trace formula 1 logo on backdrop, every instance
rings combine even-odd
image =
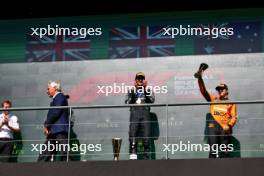
[[[69,93],[71,98],[70,101],[71,104],[86,104],[91,103],[97,100],[98,98],[103,97],[107,97],[119,95],[123,93],[127,93],[125,91],[120,91],[117,93],[114,91],[108,91],[110,89],[108,89],[110,85],[119,86],[121,87],[121,90],[125,86],[123,85],[133,86],[134,79],[135,77],[135,73],[128,73],[126,74],[122,73],[110,74],[104,73],[106,74],[91,76],[89,77],[80,81],[79,85],[76,86],[71,89]],[[146,76],[146,80],[148,81],[148,85],[152,85],[152,86],[164,88],[164,85],[166,85],[167,81],[171,79],[175,73],[171,72],[163,72],[158,74],[156,73],[147,73]],[[114,90],[114,88],[111,89]],[[107,90],[107,94],[106,93]]]
[[[124,98],[128,89],[134,86],[133,84],[135,75],[135,73],[119,73],[109,74],[105,73],[100,75],[90,76],[86,78],[81,80],[79,84],[71,89],[69,93],[71,98],[70,99],[70,104],[88,104],[94,102],[100,98],[107,97],[118,96],[122,95]],[[193,76],[193,70],[188,70],[182,71],[171,71],[146,73],[146,79],[148,82],[149,87],[152,87],[156,97],[158,93],[162,94],[162,101],[172,102],[168,100],[172,98],[176,101],[180,101],[202,99],[198,86],[197,81]],[[209,80],[216,83],[223,82],[224,79],[221,71],[216,72],[214,71],[208,71],[204,77],[205,80]],[[215,88],[208,88],[208,92],[213,92]],[[167,87],[167,85],[172,85],[171,87]]]

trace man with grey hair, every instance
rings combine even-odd
[[[60,152],[55,150],[59,149],[56,147],[52,150],[48,150],[48,145],[52,144],[58,146],[58,145],[63,146],[67,146],[68,142],[69,120],[69,113],[68,109],[49,109],[46,120],[45,120],[43,132],[46,137],[46,143],[45,141],[46,147],[47,149],[39,155],[38,161],[51,161],[53,154],[55,161],[58,158],[59,161],[66,161],[67,157],[67,152],[68,148],[66,147],[59,147]],[[55,81],[49,81],[47,89],[47,93],[50,98],[52,98],[52,102],[50,104],[51,108],[53,106],[68,106],[68,102],[67,98],[69,98],[63,94],[62,91],[61,87],[59,82]]]

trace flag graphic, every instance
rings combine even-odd
[[[26,55],[27,62],[41,62],[64,61],[86,60],[90,58],[90,40],[88,37],[84,38],[80,38],[82,37],[78,35],[64,35],[66,36],[61,35],[43,36],[42,38],[28,34],[27,36]]]
[[[164,33],[163,26],[136,26],[134,27],[123,27],[111,28],[109,36],[109,58],[129,58],[152,57],[171,56],[175,55],[175,40],[169,37],[162,34]]]
[[[233,28],[234,35],[220,35],[216,38],[213,38],[213,36],[199,36],[201,37],[196,36],[194,40],[194,46],[195,54],[220,54],[243,53],[252,53],[261,52],[262,43],[261,26],[261,22],[257,22],[253,21],[254,22],[245,22],[227,23],[203,25],[200,25],[200,27],[205,27],[214,28],[212,27],[221,28]]]

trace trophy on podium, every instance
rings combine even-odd
[[[195,78],[199,78],[201,76],[201,72],[204,71],[209,67],[208,64],[204,63],[201,63],[199,69],[194,75]]]
[[[122,139],[120,138],[113,138],[112,141],[113,150],[114,158],[115,161],[119,160],[119,156],[121,147]]]

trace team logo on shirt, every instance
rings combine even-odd
[[[214,115],[221,116],[226,116],[227,112],[227,109],[225,108],[218,107],[214,107]]]
[[[221,116],[226,116],[227,113],[224,112],[214,111],[214,115]]]

